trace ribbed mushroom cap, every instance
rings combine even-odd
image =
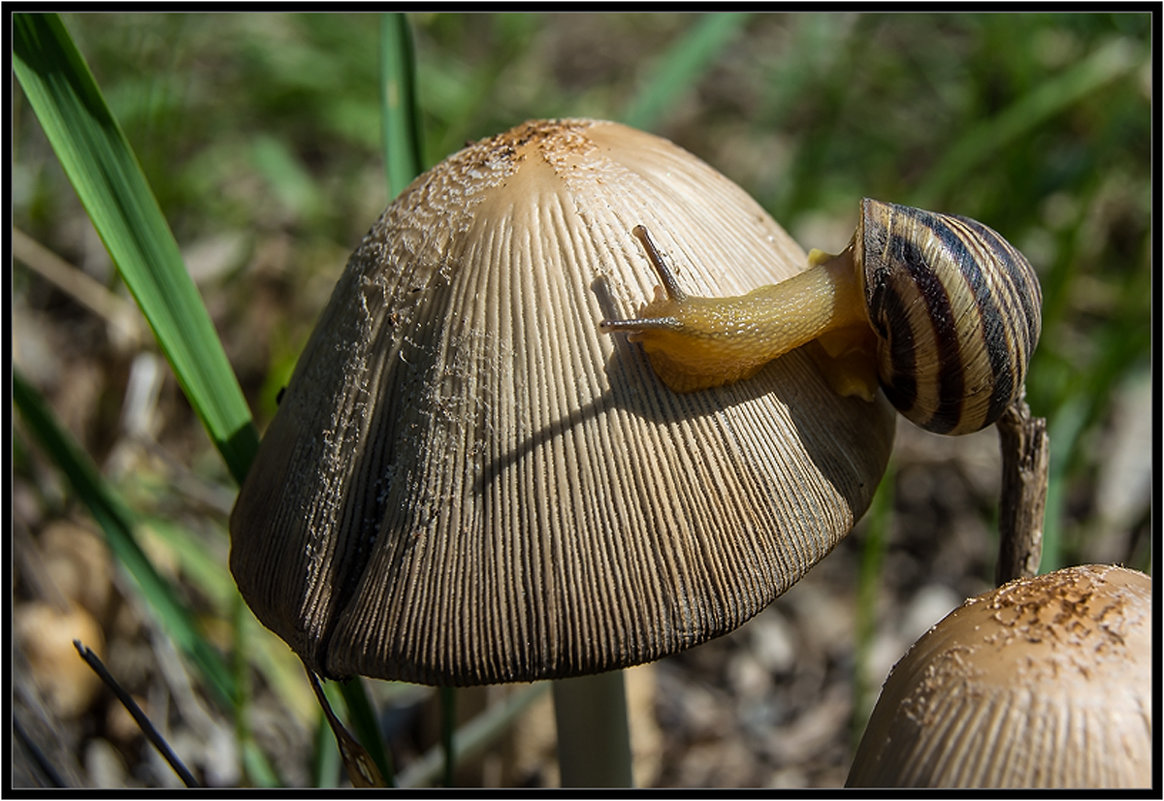
[[[1152,782],[1152,714],[1151,579],[1140,572],[1118,567],[1088,565],[1015,581],[967,601],[924,635],[891,671],[858,747],[847,786],[1038,788],[1149,787]]]
[[[599,320],[626,316],[655,289],[653,273],[630,229],[645,224],[693,294],[737,294],[805,269],[806,255],[745,192],[690,154],[664,140],[611,122],[534,121],[467,147],[420,177],[391,205],[354,252],[298,364],[231,516],[231,570],[255,614],[320,674],[369,676],[454,686],[594,673],[655,659],[729,631],[755,614],[831,550],[866,508],[885,467],[895,424],[888,403],[836,397],[803,352],[779,360],[748,382],[681,396],[661,385],[638,347],[598,331]]]

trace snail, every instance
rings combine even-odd
[[[771,360],[812,341],[826,378],[837,393],[872,399],[879,383],[889,401],[908,419],[926,430],[946,434],[967,434],[992,424],[1021,393],[1031,354],[1039,338],[1041,292],[1035,272],[1024,256],[991,228],[965,217],[934,212],[865,198],[857,229],[847,249],[835,256],[812,250],[807,271],[740,296],[717,298],[687,296],[643,225],[633,228],[662,284],[635,319],[603,320],[598,327],[605,333],[628,332],[630,340],[641,344],[658,376],[675,392],[691,392],[747,379]]]

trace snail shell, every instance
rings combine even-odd
[[[993,423],[1021,393],[1031,355],[1040,334],[1041,291],[1036,274],[1026,258],[991,228],[969,219],[864,198],[861,219],[853,242],[853,261],[861,268],[869,320],[878,338],[877,356],[879,381],[888,399],[906,418],[925,429],[942,434],[970,433]]]

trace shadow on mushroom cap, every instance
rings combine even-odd
[[[695,292],[737,293],[804,269],[805,253],[741,189],[670,142],[613,123],[566,120],[533,122],[469,146],[416,180],[388,209],[355,251],[306,347],[232,513],[232,570],[250,607],[317,672],[457,685],[574,676],[649,661],[732,630],[760,610],[830,551],[866,509],[887,461],[895,420],[887,403],[836,397],[808,358],[797,352],[766,367],[754,379],[711,391],[678,396],[662,386],[635,345],[598,333],[597,322],[649,292],[651,277],[630,228],[647,224]]]

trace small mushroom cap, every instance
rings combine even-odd
[[[589,674],[655,659],[727,632],[758,612],[833,548],[868,506],[891,449],[894,420],[889,404],[839,397],[830,391],[812,359],[799,352],[768,366],[750,382],[679,396],[660,383],[638,346],[598,332],[600,320],[623,317],[653,289],[654,276],[631,229],[645,224],[694,293],[737,294],[805,269],[806,255],[746,193],[697,158],[663,139],[612,123],[584,120],[533,121],[467,147],[417,179],[382,215],[352,256],[299,361],[231,515],[231,569],[249,606],[317,672],[330,676],[362,675],[452,686]]]
[[[1038,788],[1148,787],[1152,782],[1152,706],[1151,579],[1139,571],[1089,564],[1013,581],[967,601],[926,633],[891,671],[859,745],[846,785],[851,786]]]

